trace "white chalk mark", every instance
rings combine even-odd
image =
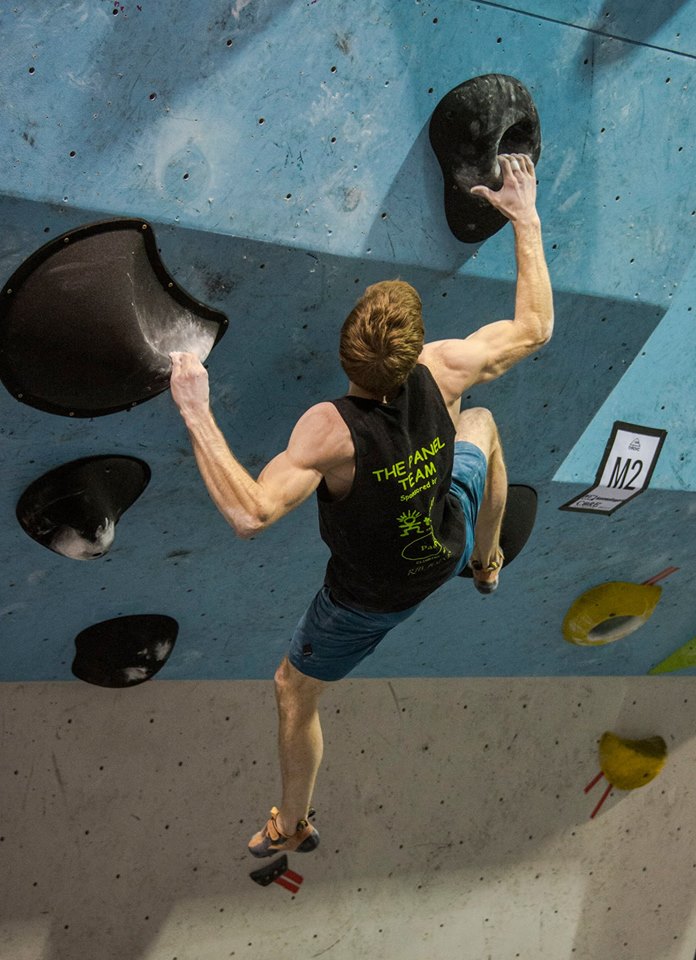
[[[148,679],[150,675],[150,670],[146,667],[127,667],[122,670],[125,679],[130,683],[132,683]]]
[[[252,0],[236,0],[231,10],[232,15],[238,22],[241,12],[248,6],[249,6]]]
[[[50,549],[72,559],[81,560],[89,560],[99,557],[108,551],[115,539],[115,522],[105,517],[103,524],[98,527],[93,541],[89,540],[72,527],[64,526],[57,530],[50,544]]]

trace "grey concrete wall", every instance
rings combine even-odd
[[[326,760],[315,797],[322,842],[315,854],[290,856],[290,867],[305,878],[296,896],[274,884],[261,889],[247,875],[261,863],[247,855],[244,844],[279,798],[274,753],[274,709],[271,685],[263,682],[152,682],[130,690],[103,690],[75,682],[3,685],[3,769],[0,894],[0,960],[260,960],[326,957],[345,960],[692,960],[696,944],[694,788],[696,701],[690,679],[548,679],[544,680],[352,680],[331,688],[324,705]],[[670,745],[667,767],[643,790],[612,795],[595,821],[588,819],[602,787],[586,796],[582,790],[598,770],[596,741],[605,728],[635,738],[660,733]]]

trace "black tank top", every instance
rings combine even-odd
[[[451,577],[465,547],[465,527],[462,509],[450,489],[454,447],[455,429],[439,389],[428,368],[418,363],[396,397],[387,404],[348,395],[333,402],[350,430],[355,448],[356,472],[351,490],[343,499],[333,500],[323,479],[317,491],[321,537],[331,550],[325,581],[335,601],[367,611],[399,611],[415,605]]]

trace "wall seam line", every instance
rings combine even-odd
[[[696,55],[653,44],[631,39],[627,37],[612,34],[593,28],[584,26],[545,15],[522,10],[512,6],[492,0],[469,0],[470,3],[500,9],[535,19],[572,28],[604,38],[615,40],[632,45],[644,47],[672,54],[679,57],[696,60]]]

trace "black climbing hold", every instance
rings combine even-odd
[[[505,513],[503,517],[500,540],[500,545],[505,557],[504,568],[520,553],[528,540],[535,522],[537,509],[537,494],[533,487],[525,485],[517,485],[511,484],[508,488],[508,494]],[[471,568],[467,565],[459,575],[468,578],[473,576]]]
[[[204,359],[222,336],[228,324],[226,316],[196,301],[172,280],[161,261],[151,226],[142,220],[122,219],[92,224],[75,229],[41,247],[24,262],[0,291],[0,380],[17,399],[46,412],[67,416],[90,417],[113,413],[136,405],[168,389],[171,370],[170,351],[192,351]]]
[[[150,679],[164,666],[174,646],[178,632],[178,622],[169,616],[149,614],[119,617],[97,623],[82,631],[75,639],[76,653],[72,666],[72,673],[79,679],[102,687],[130,687]]]
[[[101,455],[68,462],[36,479],[23,493],[17,505],[17,519],[27,534],[42,545],[66,557],[81,560],[92,560],[108,552],[114,537],[115,526],[122,515],[141,494],[149,482],[151,473],[148,465],[142,460],[126,456]]]
[[[250,873],[250,877],[258,884],[262,886],[268,886],[276,879],[284,874],[288,869],[288,859],[285,854],[261,868]]]
[[[453,88],[441,100],[432,114],[429,129],[430,141],[443,172],[445,210],[448,224],[452,232],[460,241],[468,243],[480,242],[490,237],[506,224],[508,220],[485,199],[471,194],[471,186],[483,185],[496,190],[503,184],[497,158],[499,154],[526,153],[536,165],[541,151],[541,138],[539,117],[530,93],[517,78],[498,74],[490,74],[473,78]]]

